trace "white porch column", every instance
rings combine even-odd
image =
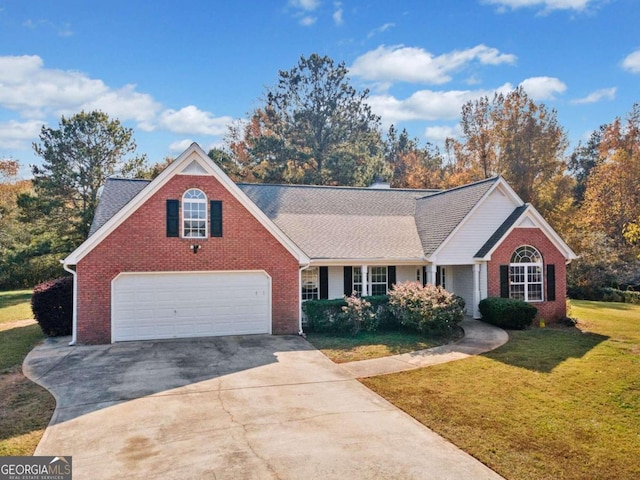
[[[368,270],[368,266],[366,265],[362,265],[361,267],[362,279],[362,296],[369,296],[369,291]]]
[[[481,290],[480,271],[481,271],[479,263],[474,263],[473,266],[473,318],[478,319],[481,317],[479,310],[479,303],[481,299]]]
[[[437,265],[433,262],[428,268],[427,270],[429,274],[427,280],[427,282],[435,285],[436,284],[437,272]]]

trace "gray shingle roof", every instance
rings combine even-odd
[[[492,235],[474,256],[476,258],[482,258],[487,254],[522,215],[528,207],[530,205],[525,203],[515,209]]]
[[[136,179],[108,178],[104,185],[89,233],[89,236],[93,235],[96,231],[110,219],[140,192],[151,181]]]
[[[237,185],[277,226],[312,259],[369,259],[374,258],[419,259],[434,252],[499,178],[496,177],[448,190],[375,189],[350,187],[329,187],[297,185],[243,184]],[[94,233],[139,193],[150,181],[111,178],[105,184],[89,235]]]
[[[259,206],[275,224],[311,258],[317,259],[400,258],[423,258],[423,253],[414,218],[416,198],[435,193],[434,190],[374,189],[365,188],[251,184],[238,184],[240,188]]]
[[[425,255],[430,255],[436,250],[496,182],[500,177],[493,177],[488,179],[443,191],[417,200],[416,204],[415,221]]]

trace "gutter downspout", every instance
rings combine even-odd
[[[77,272],[69,268],[69,266],[62,260],[60,260],[64,270],[72,274],[73,278],[73,302],[72,325],[72,339],[68,346],[75,346],[77,339],[77,279],[76,274]]]
[[[310,263],[307,263],[299,268],[299,284],[298,288],[299,300],[299,330],[298,335],[306,339],[306,336],[302,328],[302,294],[301,296],[302,288],[302,271],[310,268]]]

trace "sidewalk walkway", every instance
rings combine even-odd
[[[448,362],[465,358],[494,350],[508,341],[508,334],[502,329],[478,320],[465,318],[461,324],[464,331],[464,337],[457,342],[428,349],[387,357],[352,362],[341,364],[344,369],[355,378],[361,378],[404,371]]]

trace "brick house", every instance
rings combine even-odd
[[[565,315],[566,264],[577,257],[533,207],[523,202],[500,176],[445,191],[394,189],[383,183],[366,188],[285,185],[237,184],[228,178],[197,144],[193,144],[153,181],[109,178],[104,187],[88,239],[63,261],[64,268],[74,274],[74,320],[73,343],[108,343],[118,341],[244,334],[296,334],[302,331],[301,302],[316,298],[339,298],[354,291],[364,295],[383,294],[395,283],[408,280],[437,283],[466,299],[467,313],[479,319],[478,302],[488,296],[508,296],[535,303],[540,315],[550,321]]]

